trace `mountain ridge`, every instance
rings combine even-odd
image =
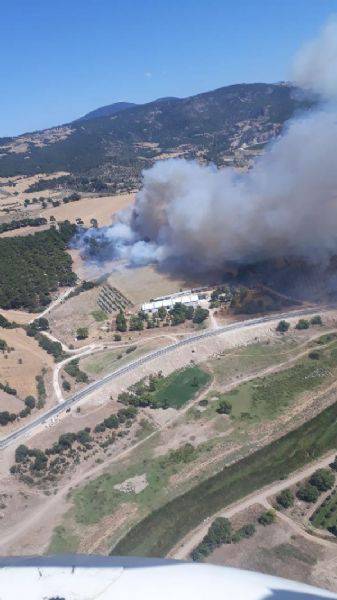
[[[213,162],[218,165],[247,166],[264,145],[280,133],[284,124],[296,111],[309,109],[313,102],[301,98],[290,84],[253,83],[249,84],[235,84],[184,98],[164,98],[118,110],[113,114],[92,117],[92,113],[115,105],[108,105],[91,112],[91,117],[82,118],[64,125],[11,138],[0,138],[0,176],[27,175],[65,171],[77,176],[89,175],[101,178],[108,183],[119,186],[122,181],[128,188],[138,185],[141,170],[157,160],[171,156],[183,156],[189,159],[195,158],[203,162]]]

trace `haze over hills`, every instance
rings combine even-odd
[[[141,170],[150,165],[157,159],[173,156],[181,156],[214,162],[218,165],[234,164],[238,166],[247,164],[263,145],[279,133],[284,123],[297,111],[308,108],[311,103],[298,96],[294,87],[284,83],[274,84],[257,83],[233,85],[182,99],[174,98],[164,98],[142,105],[131,105],[120,103],[97,109],[77,121],[57,127],[12,138],[1,138],[0,143],[0,176],[26,175],[66,171],[74,175],[88,175],[98,177],[117,186],[122,182],[131,187],[137,183]]]

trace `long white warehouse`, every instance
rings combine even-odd
[[[182,295],[172,297],[164,298],[166,299],[155,300],[151,302],[145,303],[141,306],[142,311],[147,312],[155,312],[161,307],[168,309],[172,308],[177,302],[188,305],[196,306],[198,302],[199,298],[198,294],[194,293]]]

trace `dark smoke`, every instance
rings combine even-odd
[[[240,174],[231,168],[217,169],[213,166],[201,166],[197,162],[175,159],[158,162],[143,174],[143,188],[137,195],[135,207],[119,214],[117,220],[110,227],[89,230],[82,240],[86,254],[97,255],[97,245],[102,259],[123,259],[133,266],[155,263],[165,269],[199,273],[222,271],[228,262],[240,265],[286,257],[304,258],[314,263],[327,262],[337,253],[337,113],[334,101],[337,94],[337,21],[329,22],[318,38],[299,53],[295,61],[294,73],[296,82],[305,89],[321,94],[322,102],[320,109],[306,114],[289,122],[280,138],[272,142],[250,171]]]

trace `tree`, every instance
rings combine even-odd
[[[303,501],[312,503],[316,502],[319,496],[319,492],[317,488],[309,483],[302,486],[298,489],[297,494],[296,494],[299,499]]]
[[[279,495],[276,498],[277,503],[282,507],[284,508],[288,508],[294,505],[294,496],[291,490],[290,489],[286,489],[282,491],[281,491]]]
[[[49,328],[49,323],[48,319],[44,317],[40,317],[33,322],[33,326],[35,326],[37,330],[42,331],[47,331]]]
[[[283,333],[287,332],[290,326],[290,323],[284,320],[281,320],[278,324],[276,328],[276,331],[282,333]]]
[[[165,319],[167,312],[166,308],[162,306],[161,308],[160,306],[157,312],[158,316],[161,320]]]
[[[263,513],[259,516],[258,521],[261,525],[266,526],[271,524],[274,523],[276,519],[276,515],[274,510],[272,509],[269,510]]]
[[[117,415],[110,415],[108,418],[104,419],[104,421],[103,422],[106,427],[110,429],[115,428],[115,429],[118,428],[118,418],[115,416]]]
[[[76,336],[78,340],[82,340],[87,338],[89,334],[88,328],[86,327],[79,327],[76,332]]]
[[[323,325],[322,319],[320,315],[316,315],[311,318],[310,323],[312,325]]]
[[[121,311],[117,314],[116,321],[116,329],[121,332],[123,332],[127,331],[127,325],[126,321],[125,316],[122,310],[119,310]]]
[[[142,318],[139,317],[139,315],[132,315],[130,319],[129,330],[132,331],[140,331],[144,329],[144,324]]]
[[[320,354],[319,352],[315,350],[315,351],[310,352],[308,355],[308,357],[312,360],[319,360],[320,358]]]
[[[62,388],[66,391],[70,391],[71,389],[71,384],[66,380],[65,379],[62,383]]]
[[[25,398],[24,402],[27,407],[32,410],[34,409],[36,405],[36,401],[34,397],[35,396],[30,395]]]
[[[217,546],[224,543],[228,543],[231,541],[232,531],[231,525],[230,521],[226,518],[222,517],[217,517],[213,522],[208,531],[208,532],[203,540],[203,542],[209,543],[214,546]]]
[[[203,322],[208,318],[209,314],[209,310],[207,309],[205,309],[199,306],[197,306],[194,312],[193,321],[193,323],[199,324]]]
[[[310,324],[308,320],[304,319],[299,319],[299,320],[295,326],[297,330],[304,330],[309,328],[310,326]]]
[[[92,440],[92,439],[89,432],[84,429],[84,430],[79,431],[77,434],[77,440],[80,444],[85,445],[91,442]]]
[[[39,450],[34,450],[35,458],[35,460],[32,466],[32,469],[38,471],[43,470],[47,467],[48,459],[46,455],[43,451],[38,449]]]
[[[326,491],[332,488],[335,482],[335,476],[331,470],[322,468],[314,472],[309,481],[311,485],[316,487],[320,492]]]
[[[121,339],[122,339],[120,334],[114,334],[114,341],[119,342],[117,341],[121,341]]]
[[[0,425],[2,426],[6,426],[7,424],[16,420],[16,416],[14,413],[10,413],[7,411],[3,411],[1,412],[0,413]]]
[[[220,400],[217,407],[216,412],[220,414],[230,414],[232,409],[232,407],[231,403],[227,400],[223,398],[223,399]]]
[[[18,462],[24,462],[29,455],[29,450],[27,446],[23,444],[22,444],[18,446],[15,451],[15,461]]]

